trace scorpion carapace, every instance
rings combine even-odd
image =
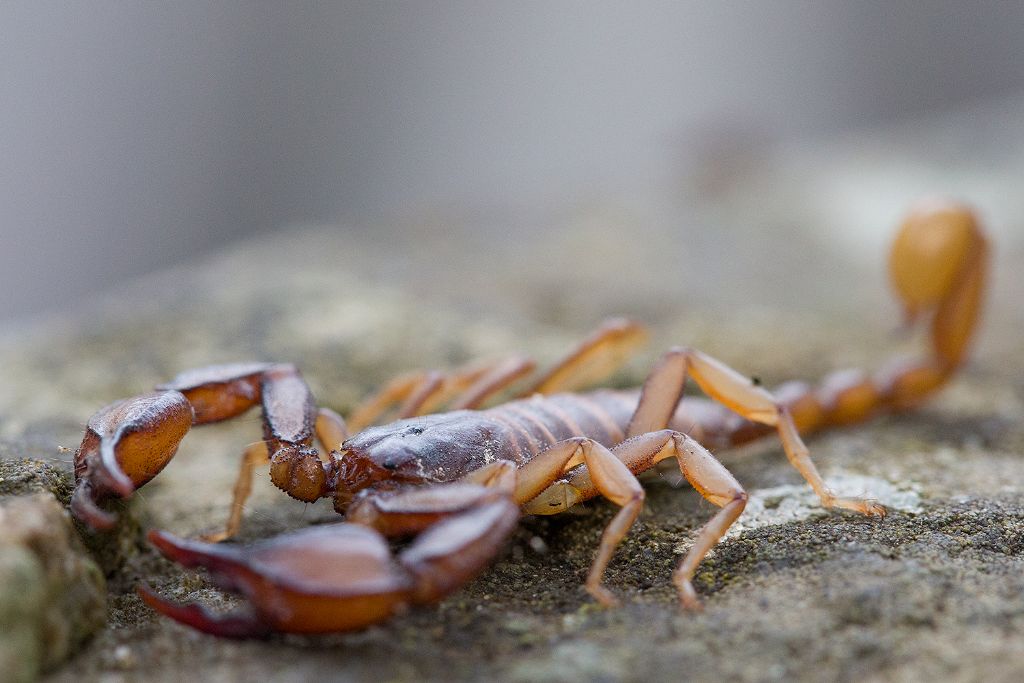
[[[970,210],[953,202],[932,200],[915,207],[901,227],[890,256],[891,277],[909,323],[930,317],[930,346],[924,357],[896,360],[874,375],[858,371],[835,372],[816,387],[793,381],[770,392],[713,358],[693,349],[673,348],[663,355],[640,390],[569,393],[601,379],[618,366],[646,335],[638,324],[618,319],[608,321],[533,385],[524,397],[481,410],[484,404],[533,370],[533,362],[520,356],[445,373],[430,371],[398,377],[350,414],[349,421],[317,405],[295,366],[263,363],[212,367],[188,372],[149,394],[111,404],[92,417],[75,460],[77,484],[72,501],[73,514],[96,530],[110,527],[117,519],[98,504],[105,498],[124,497],[156,475],[171,458],[189,426],[230,418],[261,404],[265,439],[245,449],[227,527],[200,540],[184,540],[163,532],[150,532],[150,540],[161,552],[182,565],[207,567],[218,586],[243,594],[251,608],[247,613],[214,614],[195,604],[179,605],[141,588],[145,602],[166,615],[214,635],[241,637],[278,632],[346,631],[377,622],[409,605],[437,601],[467,581],[495,557],[521,514],[553,514],[601,494],[620,508],[605,530],[584,586],[601,604],[613,605],[617,599],[601,583],[606,565],[643,507],[644,493],[635,475],[673,457],[685,478],[717,508],[672,576],[683,607],[700,607],[691,581],[698,564],[745,508],[747,496],[742,487],[705,446],[722,449],[776,432],[791,464],[813,488],[823,505],[881,517],[885,509],[868,499],[838,497],[828,490],[800,436],[822,428],[858,422],[880,412],[908,409],[934,394],[964,361],[977,324],[986,285],[989,246]],[[292,533],[251,546],[217,544],[237,532],[255,468],[268,462],[273,484],[303,502],[329,497],[347,521]],[[687,376],[693,379],[709,399],[681,398]],[[397,555],[392,555],[387,537],[414,537]],[[398,420],[372,427],[390,409]]]

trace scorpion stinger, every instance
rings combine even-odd
[[[972,212],[959,204],[945,200],[933,199],[919,203],[904,221],[891,249],[889,263],[890,278],[903,306],[906,320],[912,323],[930,314],[932,355],[920,361],[897,360],[879,374],[879,383],[888,383],[894,407],[902,408],[914,406],[942,386],[965,360],[981,314],[989,266],[989,245]]]

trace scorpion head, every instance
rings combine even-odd
[[[342,445],[339,462],[335,506],[340,511],[346,509],[356,493],[369,487],[382,488],[404,484],[453,480],[502,456],[498,451],[508,441],[498,438],[501,427],[484,419],[475,411],[457,411],[449,413],[412,418],[377,427],[371,427],[348,439]]]

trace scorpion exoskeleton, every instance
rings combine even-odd
[[[670,457],[697,491],[719,509],[701,530],[672,577],[684,608],[701,606],[691,581],[700,562],[744,510],[748,494],[709,450],[733,446],[776,432],[789,461],[814,490],[823,506],[881,517],[886,509],[870,499],[836,497],[821,478],[800,435],[831,426],[852,424],[884,411],[900,411],[918,404],[942,386],[965,359],[984,297],[989,248],[970,209],[949,201],[931,200],[916,207],[904,221],[890,254],[890,275],[909,322],[931,316],[930,350],[923,358],[897,360],[873,375],[851,370],[831,374],[817,387],[794,381],[771,391],[698,350],[674,347],[662,356],[640,390],[568,392],[595,383],[618,366],[644,336],[643,327],[625,320],[609,320],[519,398],[487,409],[478,408],[533,370],[533,362],[517,357],[455,371],[414,373],[394,380],[344,420],[330,409],[319,408],[294,365],[259,363],[212,367],[186,372],[151,393],[113,403],[92,416],[75,457],[76,486],[71,507],[76,517],[96,530],[112,527],[117,517],[98,505],[105,498],[129,496],[167,465],[189,427],[232,418],[261,403],[265,439],[245,449],[227,528],[200,541],[151,530],[148,538],[163,554],[186,567],[206,567],[219,587],[242,594],[250,610],[217,615],[196,604],[175,604],[142,586],[140,595],[157,611],[203,631],[221,636],[246,637],[278,632],[344,632],[379,622],[409,605],[438,601],[480,572],[499,551],[522,514],[553,514],[600,495],[620,507],[604,532],[584,586],[604,606],[618,602],[601,580],[613,553],[642,510],[645,494],[635,475]],[[347,521],[313,527],[247,546],[215,543],[237,533],[255,468],[269,462],[272,483],[296,499],[311,502],[328,496]],[[687,376],[712,400],[681,397]],[[369,426],[397,405],[398,420],[381,426]],[[387,537],[414,537],[394,556]]]

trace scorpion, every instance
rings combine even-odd
[[[810,485],[823,506],[883,518],[886,509],[872,499],[835,496],[820,476],[800,435],[915,407],[943,386],[965,360],[984,299],[989,257],[988,241],[969,207],[937,198],[915,205],[901,225],[890,252],[889,274],[909,325],[930,318],[930,343],[925,356],[896,359],[874,373],[852,370],[831,373],[817,386],[792,381],[772,391],[694,348],[671,348],[660,358],[639,390],[572,391],[598,383],[620,365],[645,336],[644,327],[623,319],[608,320],[516,399],[485,409],[484,405],[533,371],[534,362],[519,356],[449,372],[415,372],[394,379],[344,418],[318,406],[298,369],[292,364],[256,363],[215,366],[186,372],[151,393],[115,402],[92,415],[75,458],[76,485],[70,506],[75,517],[96,531],[112,528],[118,516],[100,505],[107,499],[128,497],[161,471],[190,427],[233,418],[260,404],[264,439],[244,450],[225,529],[198,539],[184,539],[162,531],[150,530],[148,540],[167,557],[185,567],[205,567],[218,587],[242,595],[247,608],[225,613],[165,599],[143,584],[138,591],[145,602],[160,613],[202,631],[224,637],[264,637],[275,632],[312,633],[352,631],[382,621],[412,606],[437,602],[480,573],[500,551],[523,514],[553,515],[599,495],[619,507],[603,533],[585,583],[586,591],[605,607],[619,602],[601,580],[616,549],[642,511],[645,495],[636,475],[672,458],[687,481],[718,509],[700,531],[672,576],[682,608],[702,607],[692,581],[699,564],[745,509],[747,492],[711,452],[777,433],[788,461]],[[346,521],[311,527],[248,545],[218,543],[238,533],[255,469],[269,463],[271,482],[295,499],[310,502],[329,497]],[[708,398],[682,397],[689,376]],[[394,553],[388,538],[412,539]],[[373,426],[388,412],[397,413],[397,421]]]

